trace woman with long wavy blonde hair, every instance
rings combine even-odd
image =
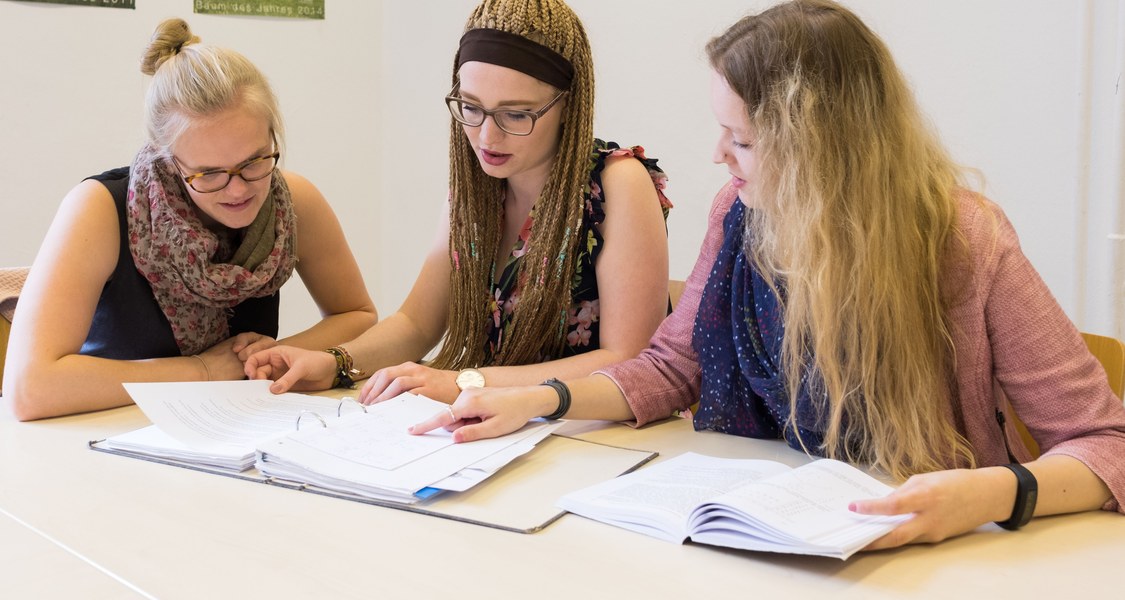
[[[449,212],[411,293],[398,311],[356,339],[331,350],[335,356],[278,348],[251,358],[248,374],[277,378],[274,390],[322,388],[352,379],[348,371],[375,372],[361,392],[362,403],[381,401],[407,390],[451,403],[465,387],[522,385],[540,382],[552,375],[581,376],[638,354],[667,312],[667,244],[664,221],[669,204],[663,194],[664,174],[640,147],[625,148],[593,138],[594,74],[589,43],[580,20],[562,0],[484,0],[470,15],[454,61],[450,92],[444,100],[451,114]],[[418,364],[440,341],[440,348],[430,364]]]
[[[781,327],[785,333],[780,353],[789,399],[787,430],[808,449],[828,456],[875,464],[900,477],[956,464],[973,465],[971,449],[950,420],[949,376],[955,356],[947,305],[952,299],[940,280],[944,262],[960,260],[968,248],[956,228],[957,204],[977,201],[958,190],[958,170],[926,126],[908,88],[885,46],[852,14],[829,5],[799,4],[738,24],[707,45],[715,69],[748,106],[758,170],[744,187],[744,200],[751,209],[744,219],[744,253],[773,293],[784,297]],[[805,397],[824,420],[823,439],[800,435],[798,408]],[[824,56],[819,46],[834,48],[834,55]]]
[[[750,437],[779,438],[805,453],[851,461],[907,482],[885,498],[854,501],[850,508],[860,514],[914,514],[869,549],[945,539],[991,521],[1015,530],[1034,516],[1105,508],[1125,513],[1125,408],[1109,388],[1105,374],[1021,250],[1013,228],[998,206],[964,188],[958,170],[927,126],[886,46],[855,14],[829,0],[795,0],[740,20],[706,46],[713,72],[712,105],[722,131],[713,156],[732,176],[711,207],[709,235],[679,303],[639,357],[551,389],[517,388],[466,393],[453,405],[454,415],[439,415],[413,428],[416,433],[445,425],[459,442],[505,433],[540,415],[650,422],[697,404],[694,427]],[[1013,411],[1023,420],[1044,454],[1034,459],[1011,425]]]

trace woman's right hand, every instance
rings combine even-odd
[[[218,343],[195,356],[204,361],[206,374],[210,381],[221,381],[240,380],[245,377],[243,362],[233,348],[237,337],[232,337]]]
[[[551,413],[558,404],[558,395],[550,386],[538,386],[468,389],[462,392],[448,410],[440,412],[432,417],[409,428],[409,433],[419,435],[440,427],[452,432],[453,441],[458,443],[498,437],[518,430],[531,419]]]
[[[330,388],[336,372],[336,358],[328,352],[302,349],[289,346],[279,345],[253,354],[247,360],[244,367],[245,375],[251,379],[271,379],[275,381],[269,388],[272,393],[279,394],[292,390],[305,391],[324,390]]]

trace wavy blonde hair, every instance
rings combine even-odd
[[[199,44],[201,38],[194,36],[184,19],[172,18],[159,23],[141,59],[141,72],[154,77],[146,95],[145,126],[150,143],[163,155],[170,156],[170,148],[194,120],[206,118],[230,108],[245,107],[266,118],[280,150],[284,139],[284,129],[276,98],[265,76],[242,54],[229,49]]]
[[[548,179],[534,206],[533,242],[521,261],[518,277],[520,296],[513,313],[510,333],[491,362],[496,365],[522,365],[559,355],[564,345],[566,314],[571,302],[571,291],[593,141],[594,76],[589,43],[580,19],[560,0],[485,0],[471,13],[464,31],[480,28],[495,29],[518,35],[547,47],[570,61],[576,74],[562,109],[560,143]],[[490,316],[492,264],[501,240],[504,181],[485,175],[460,124],[451,118],[450,143],[450,250],[453,267],[447,332],[434,362],[436,368],[450,369],[481,366],[486,362],[487,320]],[[458,82],[458,56],[454,57],[453,85]]]
[[[755,133],[760,172],[753,183],[752,206],[745,223],[748,256],[783,300],[785,337],[781,356],[792,402],[787,424],[796,432],[796,396],[806,373],[811,396],[826,419],[823,452],[829,456],[879,467],[899,479],[918,473],[974,464],[972,448],[955,426],[951,401],[955,356],[946,297],[941,286],[943,266],[967,256],[967,243],[956,227],[956,197],[963,178],[921,114],[904,79],[883,42],[850,11],[828,0],[795,0],[741,20],[706,46],[711,64],[746,104]]]

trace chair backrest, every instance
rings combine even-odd
[[[686,281],[671,279],[669,282],[669,298],[671,305],[674,311],[684,290]]]
[[[3,374],[6,360],[5,360],[10,332],[11,324],[7,318],[0,316],[0,396],[2,396],[3,382]]]
[[[11,325],[19,295],[29,271],[27,267],[17,268],[0,268],[0,395],[2,395],[3,373]]]
[[[669,279],[669,299],[673,310],[675,309],[683,293],[686,283],[684,280]],[[686,418],[691,418],[698,408],[699,402],[695,401],[686,411],[681,411],[680,416]]]
[[[1090,352],[1101,364],[1107,375],[1109,386],[1118,397],[1122,398],[1125,385],[1125,344],[1114,338],[1095,334],[1081,333],[1083,338]],[[1013,414],[1013,423],[1023,442],[1034,458],[1039,458],[1040,448],[1024,424],[1017,416]]]
[[[1110,388],[1121,399],[1125,390],[1125,345],[1120,340],[1110,337],[1086,333],[1081,334],[1090,351],[1101,364],[1106,372]]]

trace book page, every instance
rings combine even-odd
[[[687,518],[696,506],[723,493],[760,479],[788,471],[790,467],[773,461],[746,459],[729,459],[709,457],[693,453],[686,453],[677,457],[597,485],[564,496],[558,503],[559,507],[580,515],[671,541],[683,541],[687,536]]]
[[[858,515],[848,510],[848,504],[856,500],[886,496],[893,489],[854,467],[840,461],[822,459],[770,478],[740,487],[714,499],[694,515],[692,521],[693,528],[705,528],[708,519],[724,519],[733,517],[726,508],[735,509],[734,522],[747,522],[742,530],[749,534],[784,543],[797,544],[848,546],[884,533],[910,516],[890,517],[875,517]],[[724,521],[726,527],[731,527],[731,521]]]
[[[196,450],[220,453],[229,452],[231,447],[252,451],[257,441],[295,430],[297,417],[303,411],[314,412],[326,420],[335,419],[339,400],[292,393],[276,395],[269,391],[270,381],[260,380],[214,382],[123,383],[126,390],[149,419],[165,433]],[[320,423],[312,416],[302,419],[302,426],[320,427]]]

